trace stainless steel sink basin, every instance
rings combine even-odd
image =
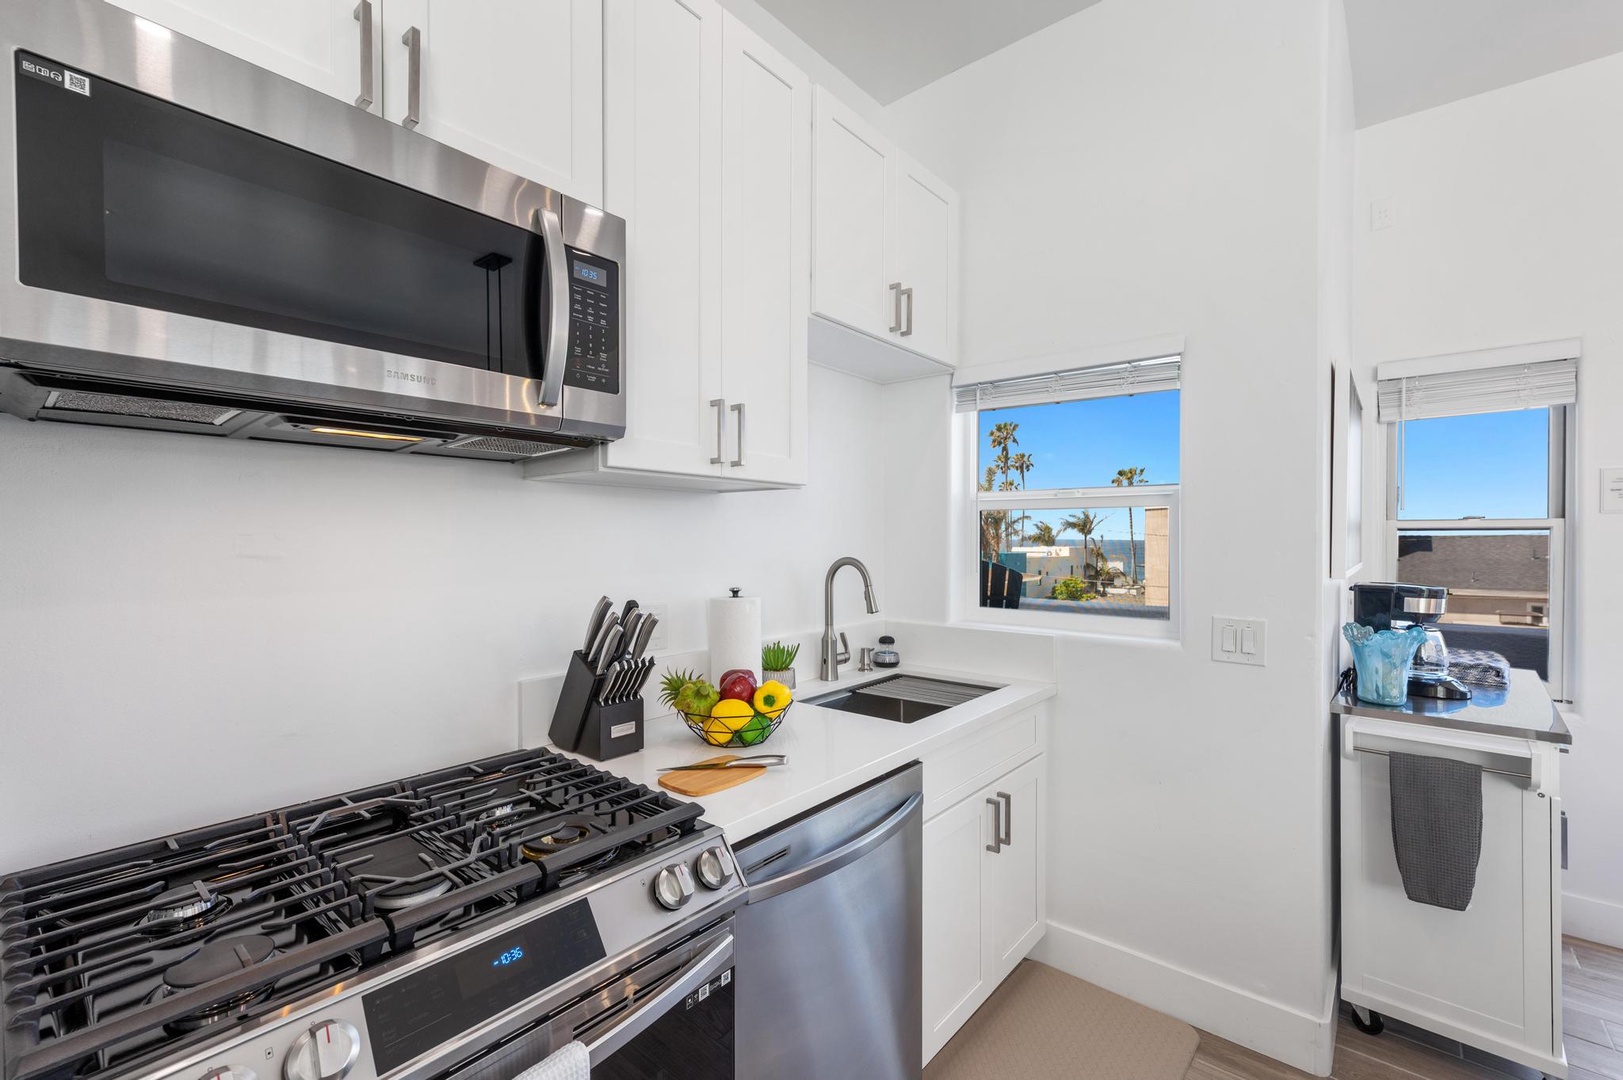
[[[807,699],[806,704],[902,723],[912,723],[984,695],[997,688],[910,675],[894,675],[873,682]]]

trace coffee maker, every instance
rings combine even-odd
[[[1373,582],[1353,584],[1353,621],[1377,631],[1418,625],[1426,629],[1427,639],[1417,652],[1412,664],[1408,691],[1411,696],[1451,700],[1468,700],[1472,693],[1464,683],[1448,674],[1448,656],[1442,633],[1435,625],[1446,610],[1447,591],[1444,587],[1392,582]]]

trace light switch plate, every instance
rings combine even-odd
[[[1214,661],[1254,666],[1266,666],[1266,620],[1250,618],[1214,617],[1212,624],[1212,657]]]
[[[1601,470],[1601,513],[1623,513],[1623,468],[1606,468]]]

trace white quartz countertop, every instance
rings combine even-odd
[[[673,713],[646,721],[644,750],[601,763],[601,768],[656,788],[662,767],[695,763],[722,754],[777,753],[787,755],[787,763],[725,791],[702,797],[704,820],[721,827],[733,844],[840,795],[932,751],[1055,695],[1053,684],[1004,679],[991,675],[904,665],[900,668],[846,676],[835,682],[802,682],[795,692],[796,701],[777,732],[756,748],[724,750],[706,745]],[[872,682],[900,673],[999,687],[987,694],[909,725],[805,704],[811,698]],[[650,708],[659,709],[657,699],[650,699]]]

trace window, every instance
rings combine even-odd
[[[1084,616],[1106,616],[1171,622],[1177,577],[1180,390],[1178,357],[961,386],[956,391],[958,412],[972,414],[975,523],[976,605],[981,608],[1014,609],[1051,621]]]
[[[1453,366],[1461,357],[1411,363],[1446,369],[1405,376],[1405,365],[1384,365],[1379,384],[1381,420],[1389,425],[1388,515],[1394,580],[1447,587],[1448,609],[1439,624],[1450,650],[1486,650],[1503,654],[1515,668],[1536,670],[1559,698],[1562,684],[1566,538],[1565,521],[1568,410],[1576,395],[1576,360],[1564,359],[1495,365],[1493,353],[1476,356],[1480,366]]]

